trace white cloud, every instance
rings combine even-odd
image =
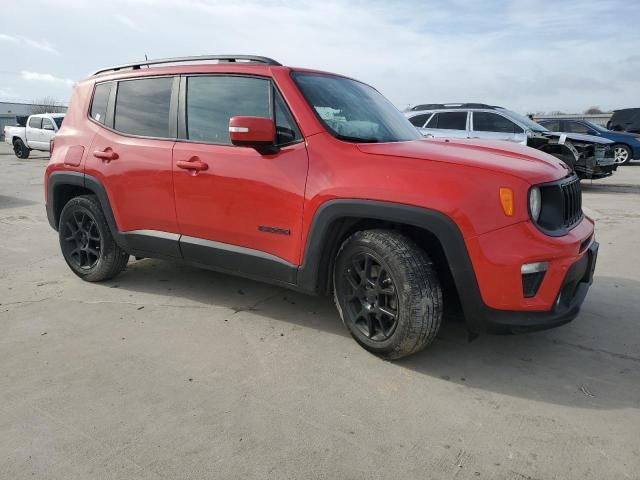
[[[5,41],[7,41],[13,43],[17,43],[19,42],[18,38],[8,35],[4,34],[0,34],[0,40]]]
[[[49,73],[39,73],[24,70],[20,72],[21,76],[24,80],[31,81],[35,81],[56,84],[64,85],[68,87],[73,87],[74,81],[70,79],[57,77]]]
[[[57,55],[61,55],[48,40],[35,40],[31,38],[23,36],[13,36],[5,34],[0,34],[0,40],[10,42],[16,44],[22,43],[36,49]]]

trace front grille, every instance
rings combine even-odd
[[[566,228],[570,228],[579,222],[582,217],[582,206],[581,187],[579,177],[574,176],[560,185],[563,202],[563,226]]]
[[[541,195],[541,210],[537,222],[534,222],[538,228],[546,234],[552,236],[561,236],[566,234],[581,221],[583,217],[580,179],[575,174],[556,181],[538,185]]]

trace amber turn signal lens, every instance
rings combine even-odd
[[[509,216],[513,216],[514,210],[513,191],[509,188],[503,187],[499,189],[499,196],[501,205],[505,215]]]

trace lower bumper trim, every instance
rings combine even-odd
[[[587,250],[584,255],[569,268],[561,287],[554,308],[549,311],[509,311],[493,309],[485,306],[479,314],[482,318],[479,323],[483,325],[483,330],[492,333],[516,333],[543,330],[566,324],[571,321],[578,315],[581,306],[593,281],[593,276],[597,259],[599,244],[594,241]]]

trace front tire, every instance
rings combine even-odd
[[[14,140],[13,145],[14,154],[19,158],[22,159],[26,159],[29,157],[30,151],[28,147],[26,146],[22,140],[18,138],[18,139]]]
[[[58,231],[61,248],[65,260],[73,272],[84,280],[92,282],[107,280],[114,277],[124,269],[128,261],[129,255],[117,245],[112,235],[97,198],[92,195],[74,197],[66,204],[61,213]]]
[[[436,272],[428,255],[408,237],[398,232],[389,230],[368,230],[357,232],[345,241],[338,252],[333,272],[334,290],[334,299],[343,322],[355,340],[366,350],[389,360],[398,359],[420,351],[433,341],[439,329],[442,318],[442,292]]]
[[[614,152],[614,160],[617,165],[624,165],[630,162],[632,158],[632,152],[630,148],[626,145],[622,144],[617,144],[613,146]]]

